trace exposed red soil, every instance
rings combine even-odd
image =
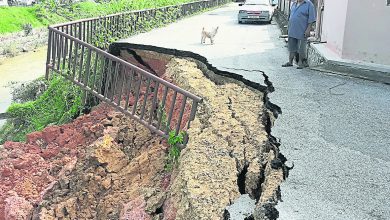
[[[30,216],[33,209],[33,205],[39,204],[47,193],[51,192],[60,179],[69,174],[74,168],[79,159],[85,157],[85,148],[90,148],[88,146],[104,134],[105,127],[114,125],[112,119],[116,116],[115,110],[107,105],[101,105],[93,110],[90,114],[79,117],[71,123],[60,126],[54,126],[48,127],[41,131],[28,134],[26,143],[12,142],[7,142],[3,145],[4,149],[0,153],[0,166],[0,212],[0,220],[23,219]],[[135,156],[141,153],[141,149],[135,149],[136,151],[126,148],[131,137],[126,138],[119,132],[116,141],[125,147],[121,150],[126,154]],[[176,128],[180,112],[180,106],[184,97],[178,95],[173,113],[171,124],[172,129]],[[126,205],[123,205],[123,216],[131,216],[144,215],[138,211],[143,209],[126,210]],[[181,126],[182,130],[187,125],[190,112],[190,104],[185,109]],[[171,104],[173,100],[173,91],[169,91],[166,99],[165,112],[169,112]],[[169,200],[163,204],[166,210],[166,216],[174,216],[175,207],[171,207]],[[170,175],[161,177],[161,188],[166,191],[170,183]],[[146,91],[145,85],[143,85],[138,102],[137,112],[143,102]],[[150,109],[153,96],[152,92],[147,97],[148,101],[147,108]],[[137,198],[132,198],[135,200],[130,200],[128,204],[137,204],[141,206],[143,203],[137,202]],[[129,103],[129,110],[134,104],[134,97],[131,97]],[[161,90],[158,96],[159,101],[163,98]],[[165,153],[166,146],[162,149]],[[133,135],[137,133],[136,128]],[[159,86],[159,91],[163,88]],[[159,170],[164,170],[161,166]],[[151,114],[147,111],[146,115]]]
[[[148,219],[152,220],[197,219],[217,219],[222,216],[225,207],[239,195],[238,176],[244,163],[248,166],[245,176],[245,189],[249,192],[259,190],[261,168],[265,170],[265,181],[260,187],[264,193],[259,201],[265,201],[274,196],[283,174],[281,169],[275,170],[275,179],[269,178],[270,168],[266,166],[275,156],[266,145],[267,136],[258,113],[262,113],[262,106],[252,105],[254,99],[256,103],[261,103],[262,94],[234,83],[216,85],[205,78],[195,64],[184,60],[172,60],[170,76],[164,74],[172,57],[153,54],[151,59],[146,52],[144,59],[149,67],[153,68],[161,78],[171,82],[173,78],[193,90],[200,92],[207,102],[200,105],[200,109],[194,122],[194,128],[189,130],[192,139],[182,153],[179,165],[172,174],[166,172],[167,152],[168,147],[166,141],[138,123],[104,104],[97,106],[90,114],[79,117],[70,124],[49,127],[40,132],[29,133],[26,143],[6,142],[0,150],[0,214],[0,220],[27,219],[130,219],[135,220]],[[144,79],[141,86],[139,100],[135,103],[134,96],[129,99],[129,112],[137,104],[136,112],[138,116],[145,99],[145,121],[151,115],[155,125],[157,117],[158,109],[152,109],[153,92],[146,91],[146,83]],[[181,94],[173,100],[174,92],[170,90],[167,95],[164,109],[167,120],[172,103],[176,99],[170,126],[174,130],[179,122],[181,106],[184,100]],[[185,130],[189,118],[192,103],[188,101],[180,127]],[[158,90],[158,105],[161,104],[164,88],[160,86]],[[187,70],[191,72],[183,82],[182,77]],[[156,85],[151,83],[152,91],[156,89]],[[125,98],[121,95],[122,105]],[[137,64],[142,69],[145,65]],[[244,89],[246,95],[242,96]]]
[[[90,114],[79,117],[71,123],[64,125],[47,127],[42,131],[29,134],[25,143],[13,142],[8,141],[3,145],[4,149],[0,153],[0,220],[6,219],[7,220],[13,219],[12,214],[9,210],[19,210],[21,205],[25,206],[23,199],[28,203],[35,204],[41,200],[42,193],[51,183],[57,179],[60,172],[64,167],[78,157],[80,148],[87,146],[103,134],[104,127],[102,121],[107,118],[107,114],[113,110],[105,105],[102,105],[94,109]]]
[[[173,57],[173,56],[152,52],[145,52],[141,50],[133,50],[134,53],[137,53],[137,57],[142,57],[142,65],[131,53],[121,53],[121,58],[129,62],[146,71],[151,72],[165,80],[174,84],[175,84],[174,80],[165,75],[165,72],[167,68],[167,65]],[[173,89],[169,89],[167,95],[164,107],[165,112],[167,117],[171,109],[172,102],[175,101],[175,103],[170,124],[170,129],[175,130],[178,123],[182,104],[184,100],[184,96],[178,93],[175,100],[173,99],[174,93]],[[189,99],[187,99],[185,108],[182,120],[180,123],[180,130],[187,130],[187,125],[190,115],[192,103]],[[140,97],[137,104],[139,106],[143,103],[145,92],[146,94],[146,86],[143,82],[140,89]],[[167,87],[160,85],[158,88],[158,97],[159,103],[160,105],[163,98],[164,91]],[[134,97],[130,97],[130,105],[134,105]],[[148,100],[152,100],[154,94],[149,94]],[[155,89],[156,85],[152,82],[151,88]],[[129,70],[124,70],[129,74],[134,74]]]

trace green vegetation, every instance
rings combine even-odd
[[[34,28],[56,23],[84,18],[102,16],[125,11],[145,9],[148,8],[154,8],[191,2],[193,0],[155,0],[151,1],[141,0],[115,0],[106,2],[104,1],[98,3],[92,2],[80,2],[72,4],[58,5],[58,1],[54,0],[48,0],[40,2],[41,3],[31,7],[0,7],[0,13],[1,17],[0,22],[0,34],[15,32],[23,30],[23,25],[27,24],[31,24]]]
[[[164,109],[164,106],[161,104],[160,104],[157,110],[159,116],[160,114],[161,116],[161,130],[166,130],[168,128],[167,115]]]
[[[156,0],[152,1],[138,0],[115,0],[113,1],[96,3],[94,2],[82,2],[67,6],[56,9],[59,11],[66,17],[73,20],[74,19],[101,16],[125,11],[146,9],[149,8],[154,8],[166,6],[170,5],[174,5],[189,2],[192,0]]]
[[[34,27],[40,27],[48,24],[50,22],[47,20],[38,18],[37,13],[36,7],[0,7],[0,13],[1,17],[0,22],[0,34],[8,33],[10,32],[21,31],[23,26],[24,25],[28,23],[32,25]]]
[[[46,91],[35,100],[22,103],[13,103],[7,110],[11,117],[4,126],[0,129],[0,144],[7,140],[18,141],[25,141],[25,135],[32,132],[41,130],[50,124],[62,124],[70,121],[79,114],[81,107],[81,90],[70,82],[64,79],[60,76],[53,75],[53,77],[49,82],[45,82],[49,85]]]
[[[185,133],[184,131],[180,131],[178,135],[175,134],[175,131],[170,131],[169,134],[168,142],[169,146],[168,155],[166,159],[166,161],[165,170],[169,172],[173,170],[173,168],[177,166],[179,157],[180,157],[181,149],[180,150],[179,144],[183,144]]]
[[[25,140],[25,135],[31,132],[41,130],[51,124],[61,124],[69,122],[79,114],[82,107],[82,91],[70,82],[53,73],[51,81],[45,83],[48,87],[43,94],[39,96],[35,93],[23,90],[13,93],[15,103],[11,105],[7,111],[12,116],[0,130],[0,144],[7,140],[17,141],[21,141]],[[14,20],[17,20],[20,28],[24,27],[25,33],[29,32],[30,26],[35,27],[61,21],[78,19],[88,17],[93,17],[125,11],[147,8],[154,8],[169,5],[175,5],[187,2],[191,2],[193,0],[157,0],[153,1],[137,0],[116,0],[108,2],[97,3],[91,2],[84,2],[68,5],[57,5],[57,1],[53,0],[47,0],[45,2],[33,7],[27,8],[19,8],[15,7],[5,8],[0,8],[1,19],[0,20],[0,34],[4,33],[3,26],[7,26],[13,20],[9,18],[8,23],[4,23],[2,10],[10,12],[20,10],[30,12],[24,14],[24,18],[20,17]],[[178,7],[171,7],[163,12],[158,10],[154,15],[147,15],[138,19],[135,30],[130,27],[123,27],[118,30],[117,28],[113,29],[107,28],[102,24],[98,24],[96,28],[97,33],[92,40],[92,44],[101,48],[106,48],[108,44],[117,38],[146,31],[174,21],[178,18],[180,12]],[[177,135],[171,130],[168,142],[170,146],[167,158],[166,170],[170,171],[177,165],[180,154],[180,149],[179,144],[183,143],[185,133],[181,132]],[[161,130],[170,130],[167,120],[166,113],[161,105],[158,110],[161,115]],[[77,72],[81,72],[83,79],[86,71],[86,60],[87,52],[80,57],[84,56],[82,69],[76,68]],[[41,88],[41,84],[26,86],[32,90]],[[69,68],[66,61],[65,66],[61,65],[60,70],[65,71]],[[135,14],[127,14],[126,20],[134,19]],[[97,65],[97,69],[106,68],[104,62]],[[14,32],[18,25],[15,25],[13,30]],[[10,46],[7,50],[14,50]],[[33,23],[35,18],[38,23]],[[95,63],[93,57],[91,63]],[[26,20],[29,15],[31,19]]]

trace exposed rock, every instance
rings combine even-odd
[[[166,193],[162,187],[166,176],[163,172],[165,163],[166,146],[160,144],[162,138],[154,136],[142,129],[135,129],[138,125],[133,121],[122,114],[117,114],[107,116],[117,127],[108,126],[104,131],[105,135],[83,150],[84,157],[80,157],[75,165],[73,171],[59,179],[60,190],[55,186],[46,192],[35,213],[36,219],[47,218],[56,218],[72,219],[73,207],[77,207],[77,218],[120,219],[152,219],[165,200]],[[133,131],[132,136],[127,133],[123,135],[123,143],[116,142],[119,133],[125,131]],[[124,144],[124,141],[138,147],[126,154],[124,150],[128,148]],[[139,142],[129,142],[128,137],[132,138],[135,136],[145,138],[143,143]],[[64,194],[60,182],[69,182],[69,190]]]
[[[272,163],[267,163],[265,170],[265,180],[261,186],[262,192],[259,201],[256,206],[253,216],[255,220],[275,220],[279,217],[279,213],[276,209],[275,206],[281,198],[280,191],[280,185],[284,179],[283,178],[283,172],[282,167],[275,169],[272,167]],[[275,157],[274,153],[271,151],[268,155],[267,161],[272,162]]]
[[[138,197],[133,200],[125,204],[124,205],[119,219],[122,220],[138,219],[141,220],[141,219],[148,220],[152,220],[152,219],[151,215],[147,214],[145,210],[146,206],[146,203],[142,197]]]
[[[29,202],[22,197],[16,196],[10,196],[12,197],[8,197],[5,201],[5,209],[4,218],[8,220],[25,220],[30,219],[31,215],[31,211],[33,207],[30,202]]]
[[[9,219],[5,215],[6,199],[15,196],[22,198],[31,204],[35,204],[41,200],[43,194],[50,190],[57,189],[56,182],[63,187],[67,185],[66,181],[57,182],[57,179],[68,175],[73,169],[77,160],[77,157],[81,156],[80,149],[87,145],[103,134],[103,127],[100,122],[105,118],[107,113],[112,109],[104,105],[96,108],[88,115],[81,116],[72,123],[60,126],[49,127],[40,132],[35,132],[28,135],[26,143],[10,142],[5,142],[0,152],[0,220]],[[85,129],[91,130],[92,135],[88,136],[78,130]],[[15,213],[19,212],[17,207],[12,207]],[[22,208],[21,213],[28,209]]]
[[[121,171],[120,170],[127,165],[127,162],[126,155],[114,145],[113,144],[113,139],[109,136],[105,136],[101,143],[99,143],[99,145],[94,151],[92,155],[100,165],[103,165],[109,173]],[[106,182],[105,185],[107,184]]]
[[[63,218],[72,219],[76,219],[78,218],[77,214],[77,210],[76,203],[77,199],[76,197],[72,197],[58,204],[54,209],[54,211],[56,218]]]

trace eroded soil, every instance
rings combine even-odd
[[[225,208],[243,193],[247,193],[258,202],[253,218],[258,219],[275,219],[276,215],[273,207],[280,197],[279,186],[283,179],[283,165],[277,166],[277,146],[273,138],[268,132],[272,117],[264,103],[264,93],[245,85],[239,81],[217,76],[198,61],[190,58],[177,58],[167,55],[165,64],[163,77],[188,90],[204,98],[188,131],[190,139],[186,147],[182,152],[177,168],[171,173],[165,170],[167,147],[166,141],[151,134],[149,130],[122,114],[102,105],[84,117],[92,117],[91,121],[74,122],[51,130],[48,128],[31,136],[26,144],[7,142],[1,149],[0,170],[1,180],[8,188],[2,188],[0,200],[0,219],[23,219],[32,217],[34,219],[172,219],[228,219]],[[61,141],[64,129],[73,127],[72,135],[81,136],[83,141],[75,142],[76,138],[68,137],[67,141]]]
[[[177,209],[177,219],[221,219],[226,207],[239,197],[240,193],[247,193],[253,198],[259,201],[258,206],[277,201],[278,193],[278,187],[283,178],[282,169],[270,169],[270,163],[275,157],[275,152],[270,149],[269,137],[264,124],[264,117],[269,117],[263,102],[263,93],[248,87],[239,82],[233,82],[229,80],[225,83],[223,77],[211,76],[212,72],[208,72],[207,77],[212,78],[219,77],[219,86],[206,77],[198,67],[199,63],[193,60],[179,59],[174,58],[168,65],[167,75],[173,79],[184,88],[204,98],[204,102],[200,105],[195,119],[189,132],[191,139],[187,146],[182,153],[180,164],[172,184],[169,198]]]

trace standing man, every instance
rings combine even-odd
[[[286,67],[293,66],[293,61],[295,56],[299,57],[298,68],[301,69],[308,66],[307,61],[306,53],[307,39],[310,35],[311,26],[316,20],[316,15],[314,6],[310,0],[297,0],[292,3],[288,25],[288,39],[289,61],[288,63],[282,65],[282,67]]]

